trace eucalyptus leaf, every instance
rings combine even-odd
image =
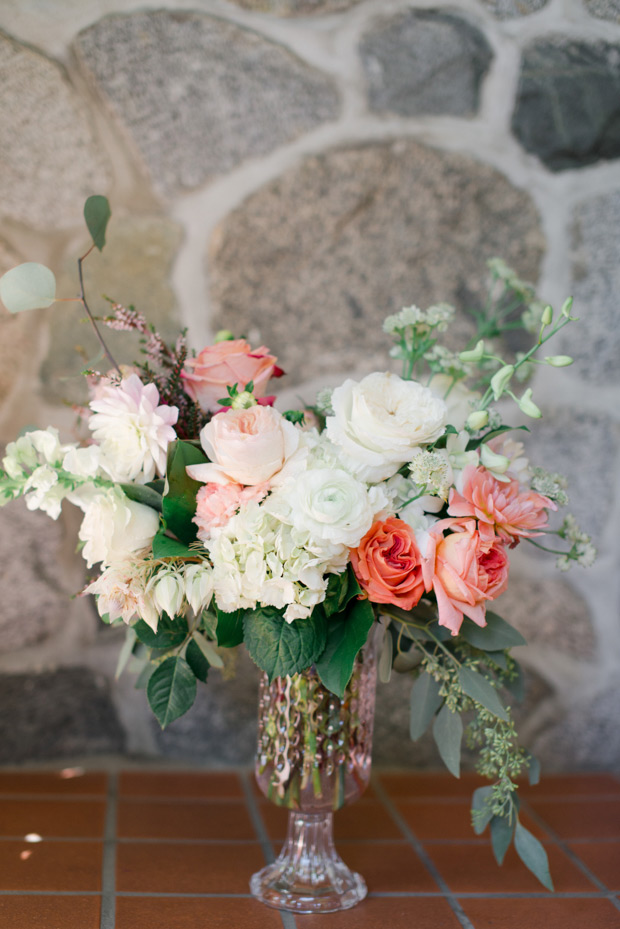
[[[388,683],[391,677],[393,658],[393,640],[389,628],[386,628],[383,638],[380,653],[378,665],[378,672],[379,680],[383,683]]]
[[[310,617],[287,623],[281,611],[273,607],[265,607],[246,612],[243,622],[245,644],[252,659],[267,674],[270,681],[275,678],[294,674],[307,668],[319,659],[326,645],[327,637],[327,622],[324,612],[316,608]]]
[[[189,666],[197,679],[203,682],[207,681],[209,667],[209,663],[203,652],[195,640],[191,639],[187,646],[185,658]]]
[[[134,627],[131,626],[127,627],[125,641],[120,651],[115,673],[115,679],[118,679],[125,668],[133,652],[134,646],[137,640],[136,632]]]
[[[44,265],[33,262],[28,262],[19,265],[6,272],[0,279],[0,297],[9,312],[13,313],[49,307],[56,301],[56,281],[53,272]]]
[[[528,779],[530,786],[536,786],[540,781],[541,765],[539,760],[532,754],[528,752]]]
[[[86,201],[84,207],[84,218],[89,232],[95,246],[101,251],[105,244],[105,235],[108,222],[111,216],[111,212],[108,200],[105,196],[99,195],[92,195]]]
[[[172,619],[165,614],[161,614],[156,632],[143,620],[139,620],[133,627],[140,642],[150,648],[167,650],[182,645],[189,634],[187,620],[184,615]]]
[[[463,724],[460,715],[453,713],[445,703],[435,719],[433,725],[433,736],[441,757],[449,771],[456,777],[460,777],[460,767],[461,745],[463,730]]]
[[[177,655],[167,659],[159,665],[150,677],[147,687],[147,695],[150,706],[163,729],[171,722],[185,713],[193,704],[196,694],[196,678],[189,665],[185,659]]]
[[[472,824],[474,832],[478,835],[482,834],[492,819],[493,815],[490,805],[487,801],[491,799],[494,789],[490,786],[484,786],[475,790],[472,797]]]
[[[422,672],[412,686],[410,701],[410,736],[413,741],[417,741],[426,731],[433,717],[440,707],[444,699],[440,694],[440,684],[427,672]]]
[[[224,664],[222,658],[217,652],[213,645],[202,633],[195,631],[193,634],[193,640],[199,648],[210,665],[219,669],[223,668]]]
[[[522,861],[540,882],[550,891],[554,890],[553,884],[550,874],[547,853],[539,840],[517,820],[514,840],[517,853]]]
[[[353,599],[348,602],[346,609],[330,616],[327,623],[327,636],[326,645],[319,659],[315,662],[317,671],[324,686],[342,699],[347,685],[351,677],[356,656],[366,641],[374,622],[374,612],[368,600]]]
[[[519,704],[522,703],[525,696],[525,679],[523,671],[520,664],[513,658],[514,667],[513,669],[516,673],[516,677],[512,680],[504,680],[503,685],[515,698]]]
[[[150,486],[143,484],[121,483],[119,485],[126,497],[133,501],[150,507],[160,512],[162,509],[162,495]]]
[[[498,865],[502,865],[505,855],[511,843],[515,825],[515,817],[511,822],[505,817],[494,816],[491,820],[490,825],[491,838],[493,851]]]
[[[460,634],[468,643],[476,648],[486,651],[501,651],[509,648],[527,644],[525,638],[512,626],[492,611],[487,611],[486,616],[487,625],[482,628],[466,618],[460,630]]]
[[[483,706],[491,713],[505,721],[509,720],[505,709],[502,704],[494,687],[482,675],[470,668],[461,665],[458,672],[459,682],[464,693]]]

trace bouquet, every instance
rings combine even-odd
[[[522,688],[522,673],[509,649],[524,643],[523,637],[494,611],[495,603],[509,583],[509,551],[524,543],[557,554],[560,568],[592,562],[595,550],[570,515],[553,530],[548,515],[568,502],[564,478],[529,464],[521,438],[527,426],[505,424],[516,412],[534,421],[542,415],[524,381],[535,363],[563,367],[573,360],[564,355],[535,356],[572,319],[570,299],[556,315],[500,259],[491,260],[487,306],[473,314],[477,334],[458,352],[441,343],[455,312],[450,306],[408,307],[384,320],[384,329],[394,340],[391,356],[402,367],[348,380],[297,410],[278,411],[268,384],[283,373],[270,351],[224,331],[198,354],[189,353],[184,332],[169,346],[136,309],[112,302],[110,313],[96,321],[83,292],[82,265],[79,258],[80,302],[95,326],[106,362],[105,370],[86,369],[91,399],[83,416],[87,429],[82,441],[64,443],[55,428],[27,432],[8,445],[0,474],[1,503],[23,496],[27,507],[57,518],[65,501],[83,510],[79,541],[87,567],[95,572],[82,593],[94,595],[103,621],[128,627],[118,671],[133,657],[152,709],[163,727],[188,710],[211,668],[222,668],[224,650],[242,643],[270,681],[315,668],[325,689],[342,698],[361,648],[378,627],[382,634],[380,676],[388,678],[392,668],[413,677],[411,735],[416,740],[431,726],[443,762],[458,777],[462,739],[479,752],[478,770],[493,783],[474,792],[472,822],[478,835],[488,826],[499,863],[513,837],[520,856],[546,887],[552,887],[544,848],[519,821],[517,779],[526,773],[536,782],[539,764],[518,742],[510,707]],[[51,305],[56,298],[52,271],[31,263],[10,270],[0,282],[0,295],[11,312]],[[130,366],[118,365],[96,324],[142,334],[144,358]],[[84,214],[96,248],[103,248],[110,207],[104,197],[91,197]],[[530,349],[507,358],[498,347],[500,335],[517,327],[532,333]],[[553,534],[561,539],[560,549],[547,544]]]

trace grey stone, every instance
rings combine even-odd
[[[181,328],[177,317],[175,297],[169,282],[172,264],[181,241],[181,228],[169,220],[150,216],[119,217],[113,216],[108,227],[106,245],[102,252],[93,252],[84,263],[85,294],[92,312],[97,316],[111,315],[112,309],[104,295],[126,306],[133,305],[154,325],[165,339],[175,341]],[[99,344],[89,322],[85,320],[85,313],[79,303],[56,304],[52,311],[55,317],[50,322],[49,350],[41,369],[41,377],[49,398],[83,404],[87,398],[86,382],[81,372],[86,367],[106,372],[112,365],[102,357]],[[116,332],[99,323],[105,342],[119,364],[128,364],[141,360],[139,335],[128,332]],[[76,254],[86,252],[87,244],[82,252],[74,251],[64,262],[62,272],[58,276],[58,294],[70,296],[78,292]]]
[[[195,704],[190,711],[162,731],[155,720],[151,722],[157,746],[162,755],[199,762],[212,767],[232,765],[252,765],[256,748],[259,672],[248,656],[244,648],[238,648],[236,654],[236,675],[229,679],[211,669],[206,686],[200,684]]]
[[[34,674],[0,675],[0,703],[3,709],[0,719],[0,764],[17,764],[32,761],[70,759],[77,756],[123,752],[125,738],[105,685],[86,668],[75,667]]]
[[[610,481],[610,470],[618,455],[620,439],[620,424],[603,415],[581,412],[568,408],[545,408],[543,421],[538,422],[527,439],[527,453],[532,465],[539,465],[550,471],[561,471],[568,479],[568,491],[569,501],[566,509],[562,508],[550,521],[552,525],[559,525],[567,511],[573,513],[583,530],[590,534],[596,546],[614,506],[613,491]],[[582,454],[581,450],[596,449],[595,454]],[[576,567],[572,570],[582,570]]]
[[[380,330],[385,316],[413,303],[423,307],[444,300],[466,308],[481,299],[486,259],[499,253],[527,279],[536,280],[543,244],[537,213],[528,194],[515,189],[500,173],[468,157],[441,152],[405,141],[336,149],[306,160],[246,200],[214,233],[209,253],[215,326],[261,338],[278,356],[293,383],[348,370],[386,368],[389,339]],[[454,332],[468,337],[472,331],[471,319],[462,314]]]
[[[575,168],[620,156],[620,46],[601,41],[590,42],[576,41],[560,36],[534,41],[524,51],[515,109],[512,118],[512,130],[525,149],[534,154],[552,171]]]
[[[262,156],[337,115],[339,108],[338,95],[330,81],[279,46],[249,30],[197,12],[156,11],[106,17],[80,33],[75,45],[79,60],[139,150],[159,191],[171,192],[200,185],[217,175],[230,170],[246,159]]]
[[[620,4],[619,0],[585,0],[585,7],[592,16],[602,19],[610,20],[620,24]]]
[[[549,0],[482,0],[484,6],[500,20],[506,20],[529,15],[543,9],[547,4]]]
[[[377,112],[392,112],[403,116],[434,115],[471,116],[478,110],[481,83],[493,58],[490,46],[482,32],[466,20],[447,12],[407,10],[391,17],[378,20],[361,40],[360,51],[366,78],[370,107]]]
[[[576,360],[572,369],[586,381],[603,386],[620,381],[620,301],[620,240],[617,233],[620,228],[620,191],[615,191],[583,203],[576,209],[573,226],[572,277],[572,292],[574,296],[574,313],[581,322],[567,326],[559,336],[558,343],[562,352],[569,354]]]
[[[593,658],[596,642],[588,605],[567,581],[547,579],[541,581],[511,573],[509,587],[497,602],[496,611],[507,621],[517,628],[531,645],[544,646],[564,652],[578,659]]]
[[[266,12],[282,16],[308,15],[313,13],[322,14],[341,12],[362,1],[360,0],[232,0],[243,8],[262,12]]]
[[[83,221],[81,213],[84,200],[93,193],[104,193],[109,183],[109,170],[93,132],[85,108],[69,83],[62,68],[39,53],[0,34],[0,163],[0,212],[2,216],[44,231],[69,227]]]

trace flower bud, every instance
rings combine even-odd
[[[463,351],[459,353],[459,358],[462,362],[469,363],[474,363],[480,361],[484,353],[484,341],[479,339],[474,349]]]
[[[532,418],[541,418],[542,414],[540,410],[532,400],[532,389],[528,388],[524,393],[518,402],[521,411]]]
[[[488,423],[489,419],[489,415],[487,410],[479,410],[471,413],[467,420],[467,426],[473,431],[477,431],[485,427]]]
[[[232,397],[231,409],[246,409],[258,404],[257,401],[251,392],[244,391]]]
[[[570,365],[573,363],[573,358],[569,356],[565,355],[557,355],[555,356],[546,356],[544,360],[550,365],[556,367],[562,367]]]
[[[499,474],[504,474],[510,465],[510,459],[503,455],[493,452],[487,444],[483,443],[480,448],[480,458],[482,465],[486,468]]]
[[[491,379],[490,384],[495,400],[498,400],[507,386],[514,372],[514,365],[505,365],[499,369]]]
[[[544,327],[550,325],[553,319],[553,311],[551,305],[546,305],[543,311],[541,318],[541,323]]]
[[[569,297],[564,303],[561,309],[561,314],[566,317],[570,319],[570,312],[572,308],[573,301],[573,297]]]
[[[217,343],[225,341],[231,341],[235,339],[234,334],[230,330],[222,329],[217,332],[215,336],[214,342]]]
[[[201,564],[191,564],[186,567],[184,578],[185,584],[185,595],[187,600],[195,614],[199,615],[208,604],[211,598],[213,588],[212,571]]]
[[[184,586],[179,577],[172,573],[168,573],[160,577],[156,582],[153,589],[153,597],[156,606],[160,611],[166,613],[171,619],[180,613],[183,600]]]

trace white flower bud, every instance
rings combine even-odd
[[[561,309],[561,314],[567,318],[571,319],[570,313],[573,303],[573,297],[569,297],[564,303]]]
[[[487,444],[483,443],[480,448],[480,458],[482,465],[486,468],[499,474],[504,474],[510,465],[510,459],[503,455],[493,452]]]
[[[462,362],[469,363],[474,363],[480,361],[484,353],[484,341],[479,339],[474,349],[464,351],[459,353],[459,358]]]
[[[500,398],[508,384],[514,372],[514,365],[505,365],[497,371],[490,381],[490,385],[492,389],[495,401]]]
[[[556,367],[562,367],[570,365],[573,363],[573,358],[569,356],[565,355],[557,355],[555,356],[546,356],[544,360],[550,365]]]
[[[485,427],[488,423],[489,419],[489,415],[487,410],[479,410],[471,413],[467,420],[467,426],[473,431],[477,431]]]
[[[197,616],[208,604],[211,598],[213,587],[212,570],[201,564],[191,564],[186,567],[184,576],[185,586],[185,596],[192,609]]]
[[[181,580],[176,574],[170,573],[166,573],[158,578],[154,584],[153,593],[153,598],[158,609],[173,618],[180,613],[183,600],[184,590],[184,586]]]
[[[541,322],[544,327],[550,325],[553,319],[553,311],[551,305],[546,305],[542,313]]]
[[[247,409],[258,404],[253,394],[247,391],[243,391],[233,397],[231,405],[232,409]]]
[[[518,402],[521,411],[531,418],[542,418],[542,413],[535,403],[531,400],[532,394],[532,389],[528,388],[524,393]]]

